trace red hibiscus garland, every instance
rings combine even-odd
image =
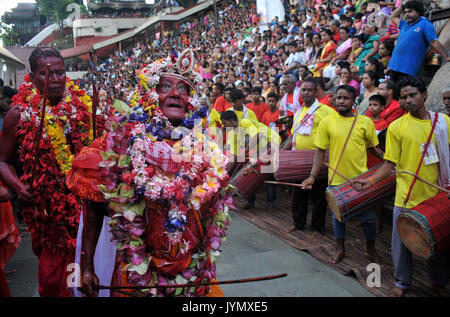
[[[43,247],[54,252],[58,250],[68,254],[75,249],[78,226],[81,209],[80,201],[70,191],[65,184],[65,177],[57,163],[50,140],[44,131],[39,150],[39,160],[36,165],[36,176],[33,180],[33,186],[34,204],[24,207],[22,211],[26,223],[33,239],[33,251],[38,254]],[[24,184],[30,184],[32,166],[35,160],[33,150],[35,146],[39,120],[41,95],[27,76],[24,83],[20,86],[18,94],[13,98],[13,106],[17,106],[20,111],[20,118],[16,131],[19,147],[19,160],[22,164],[23,174],[20,179]],[[65,120],[69,120],[66,126],[66,137],[74,154],[78,153],[83,147],[89,145],[91,138],[91,120],[90,105],[84,91],[79,89],[67,79],[66,86],[66,92],[62,100],[57,106],[49,107],[58,124],[63,126]],[[63,120],[59,120],[58,116],[62,119],[63,115],[67,117]],[[71,102],[65,101],[68,96]]]

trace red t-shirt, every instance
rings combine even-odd
[[[407,113],[407,111],[401,108],[400,104],[397,100],[393,100],[383,111],[381,114],[381,118],[383,118],[389,124]],[[370,117],[372,117],[369,110],[367,110],[366,115]]]
[[[223,96],[219,96],[215,102],[213,107],[215,110],[219,112],[223,112],[233,107],[232,106],[232,105],[228,103],[224,97]]]
[[[334,109],[335,110],[337,110],[333,107],[332,107],[329,97],[328,93],[327,95],[326,93],[322,98],[318,99],[318,102],[328,106]]]
[[[401,108],[400,104],[397,100],[393,100],[384,110],[381,114],[381,117],[386,120],[389,124],[407,113],[407,111]]]
[[[381,131],[387,128],[388,128],[389,124],[385,119],[381,118],[380,120],[373,120],[373,121],[376,131]]]
[[[279,109],[275,110],[277,111],[271,112],[270,110],[264,113],[263,118],[262,116],[261,122],[268,126],[270,126],[270,123],[277,121],[279,119],[280,115]],[[292,116],[294,115],[291,111],[287,111],[287,116]],[[277,124],[276,127],[281,130],[283,125],[281,124]]]
[[[335,42],[335,43],[339,43],[340,39],[340,35],[339,32],[336,32],[333,36],[333,38]]]
[[[262,119],[264,114],[268,111],[269,111],[269,106],[265,103],[262,102],[258,104],[254,104],[252,101],[250,104],[249,102],[246,106],[254,112],[259,122],[260,120],[260,123]]]

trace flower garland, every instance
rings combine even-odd
[[[89,145],[92,140],[90,98],[78,87],[68,80],[66,81],[65,98],[57,106],[47,106],[44,121],[44,129],[40,145],[40,158],[36,168],[36,177],[31,179],[31,171],[34,160],[34,151],[40,118],[41,94],[31,82],[29,76],[25,76],[25,82],[20,86],[18,94],[13,98],[12,104],[19,107],[20,115],[16,136],[20,145],[19,152],[19,159],[23,166],[24,173],[20,180],[24,183],[29,183],[33,180],[33,192],[35,199],[35,205],[23,208],[22,212],[25,220],[33,237],[34,248],[47,248],[51,250],[69,251],[75,249],[78,224],[81,207],[75,196],[65,187],[65,176],[71,168],[74,155],[80,151],[83,146]]]
[[[190,99],[189,111],[180,127],[174,128],[159,108],[156,86],[160,78],[158,74],[165,68],[156,62],[140,74],[141,81],[130,103],[130,107],[120,102],[115,102],[116,118],[110,124],[106,139],[106,148],[100,165],[103,169],[104,181],[100,188],[112,212],[111,228],[129,284],[143,286],[209,282],[215,275],[215,265],[220,254],[219,248],[230,220],[228,212],[231,197],[228,185],[230,179],[226,171],[228,159],[213,140],[207,129],[207,108],[200,108],[196,95]],[[159,250],[150,250],[145,238],[147,234],[157,234],[152,232],[146,232],[152,220],[147,218],[148,203],[166,214],[159,240],[167,240],[172,247],[178,246],[179,254],[186,255],[193,251],[192,258],[186,268],[173,275],[161,272],[152,264]],[[194,287],[179,289],[151,289],[136,291],[139,296],[200,296],[208,292],[209,287]],[[199,223],[190,223],[194,214],[202,212],[201,226],[204,233],[198,249],[193,250],[192,242],[186,239],[186,232],[189,226],[197,226]]]

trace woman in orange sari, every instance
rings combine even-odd
[[[319,61],[316,63],[314,71],[314,77],[322,77],[323,70],[329,65],[331,61],[336,55],[336,51],[337,47],[332,37],[332,33],[330,29],[325,29],[321,31],[322,44],[324,44]]]

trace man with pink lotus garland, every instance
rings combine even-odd
[[[124,294],[135,296],[223,296],[219,287],[199,286],[195,284],[213,281],[216,275],[215,270],[220,245],[229,222],[227,203],[231,201],[228,185],[230,179],[226,171],[228,159],[210,136],[207,125],[208,108],[201,108],[196,93],[198,74],[193,72],[194,56],[191,50],[186,50],[177,58],[173,55],[143,68],[140,75],[140,83],[129,105],[115,102],[116,115],[109,123],[107,132],[89,147],[84,148],[74,161],[72,171],[67,180],[68,187],[83,199],[87,200],[87,211],[83,229],[81,259],[81,291],[88,296],[96,296],[100,287],[93,263],[94,253],[104,216],[109,215],[112,219],[109,223],[117,252],[111,287],[123,287],[110,292],[112,297]],[[178,288],[152,288],[152,286],[183,284],[192,283],[192,287]]]

